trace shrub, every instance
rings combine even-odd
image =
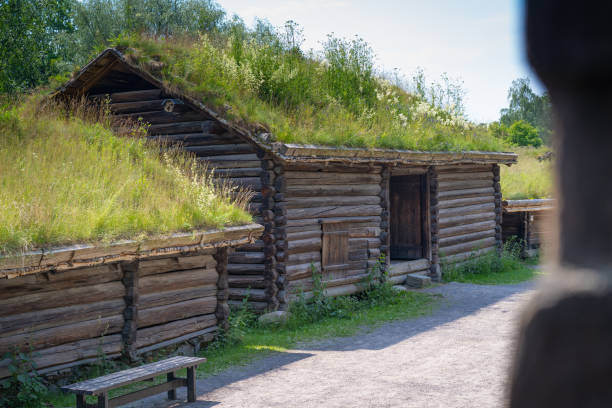
[[[39,408],[45,406],[45,402],[48,391],[37,371],[35,362],[31,353],[17,352],[11,353],[6,353],[3,358],[9,360],[8,370],[10,374],[9,378],[2,381],[0,395],[0,406],[4,407],[19,408]]]
[[[520,146],[531,146],[538,147],[542,145],[542,140],[537,129],[527,122],[523,120],[520,120],[513,123],[507,130],[507,139],[509,143]]]

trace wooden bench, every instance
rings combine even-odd
[[[196,402],[196,379],[195,370],[198,365],[205,362],[205,358],[178,356],[157,362],[140,366],[111,374],[62,387],[62,390],[76,394],[77,408],[97,407],[102,408],[116,407],[153,395],[167,391],[169,400],[176,399],[176,388],[186,386],[187,390],[188,402]],[[155,376],[167,374],[167,382],[166,382],[110,399],[108,397],[108,391],[140,381],[152,380]],[[174,373],[181,368],[187,368],[187,378],[177,378]],[[87,404],[84,398],[88,395],[97,396],[97,404]]]

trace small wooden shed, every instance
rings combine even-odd
[[[301,290],[307,295],[313,286],[312,267],[320,271],[329,295],[351,294],[361,289],[360,283],[382,258],[393,282],[402,283],[410,273],[424,272],[436,279],[440,278],[440,259],[443,255],[450,262],[463,260],[474,251],[485,252],[501,248],[501,198],[498,166],[515,164],[517,157],[514,153],[477,152],[433,152],[343,148],[284,144],[273,141],[272,136],[264,131],[256,132],[229,122],[201,102],[178,91],[166,88],[160,80],[131,63],[117,49],[107,49],[85,67],[59,90],[57,95],[68,97],[110,98],[112,112],[119,118],[139,118],[150,123],[149,137],[171,143],[178,143],[214,168],[216,175],[253,189],[252,213],[265,228],[262,239],[242,247],[229,257],[230,302],[239,302],[246,294],[257,310],[274,310],[286,307],[291,297]]]
[[[531,256],[535,255],[542,245],[547,241],[546,238],[550,233],[550,219],[553,213],[554,205],[554,199],[531,199],[527,200],[503,200],[502,238],[504,243],[513,238],[519,239],[522,246],[522,252],[523,256]]]
[[[89,244],[32,251],[20,256],[0,257],[0,355],[17,350],[32,351],[39,373],[44,374],[69,370],[73,367],[123,355],[132,362],[160,349],[189,346],[194,353],[202,342],[210,341],[219,328],[227,328],[229,315],[227,261],[230,247],[254,242],[264,229],[260,225],[252,224],[216,230],[182,233],[142,241],[125,241],[99,246]],[[9,376],[8,360],[0,360],[0,379]]]

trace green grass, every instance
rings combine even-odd
[[[517,147],[515,150],[518,154],[518,163],[510,167],[506,166],[501,166],[501,172],[500,179],[503,198],[507,200],[520,199],[552,198],[553,182],[552,178],[553,168],[553,162],[548,160],[539,161],[537,157],[542,155],[548,151],[548,148]]]
[[[229,119],[257,130],[268,129],[278,142],[370,148],[391,148],[432,151],[461,151],[465,150],[508,151],[509,147],[500,139],[494,137],[487,130],[468,122],[456,104],[439,98],[434,102],[427,98],[428,90],[423,90],[422,97],[409,93],[397,86],[377,77],[373,67],[373,53],[367,44],[357,39],[350,41],[331,37],[323,46],[322,54],[305,53],[294,47],[288,47],[275,35],[261,37],[254,33],[223,35],[201,35],[197,40],[187,38],[153,39],[136,35],[123,35],[114,42],[132,61],[159,78],[172,88],[182,90],[221,112]],[[450,87],[447,93],[450,99],[460,99],[460,91]]]
[[[293,312],[289,321],[282,325],[272,326],[260,326],[256,320],[256,316],[245,305],[231,314],[231,330],[199,354],[207,358],[207,362],[198,368],[198,377],[205,377],[216,374],[230,367],[244,365],[273,353],[287,352],[308,342],[334,337],[344,337],[353,335],[365,330],[370,330],[388,321],[410,319],[429,314],[436,308],[438,297],[427,293],[411,292],[394,293],[389,286],[385,286],[358,296],[346,296],[329,299],[320,298],[317,306],[313,303],[298,302],[292,305]],[[74,396],[52,391],[46,398],[55,408],[74,406]],[[141,383],[113,391],[109,396],[113,397],[151,385],[151,383]],[[163,382],[166,377],[157,377],[155,383]]]
[[[459,265],[443,265],[443,280],[446,282],[452,282],[469,283],[483,285],[493,285],[514,284],[530,280],[535,278],[542,273],[536,267],[537,260],[522,260],[519,256],[520,250],[518,244],[514,242],[506,243],[501,256],[498,256],[494,251],[487,254],[476,257],[472,257],[465,262]]]
[[[125,125],[118,135],[110,130],[109,119],[103,114],[81,106],[70,112],[60,112],[56,108],[42,107],[39,98],[33,98],[15,107],[4,106],[0,110],[0,253],[15,253],[28,249],[74,243],[105,242],[124,238],[141,239],[147,236],[196,229],[249,223],[252,217],[244,210],[246,197],[240,193],[238,200],[230,199],[230,188],[226,186],[216,187],[208,175],[196,170],[194,158],[177,151],[160,154],[160,146],[146,141],[141,128]]]

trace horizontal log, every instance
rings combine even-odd
[[[217,324],[217,320],[214,314],[210,314],[189,318],[190,319],[179,320],[164,324],[141,329],[138,329],[137,335],[136,348],[140,348],[178,337],[201,330],[213,326]]]
[[[467,242],[476,241],[493,237],[495,237],[495,229],[488,229],[488,230],[447,237],[443,238],[439,238],[438,242],[440,250],[444,250],[448,247]]]
[[[117,114],[140,112],[153,111],[163,109],[166,101],[171,101],[168,99],[149,99],[145,100],[141,100],[128,102],[116,102],[110,104],[110,109],[112,113]]]
[[[149,293],[160,292],[165,291],[170,289],[174,290],[183,288],[196,287],[216,283],[219,275],[215,269],[194,269],[192,270],[152,275],[141,278],[138,282],[138,290],[141,295]]]
[[[322,231],[320,226],[316,226],[316,229],[307,230],[303,231],[288,233],[286,235],[287,241],[295,240],[295,241],[307,239],[316,238],[320,239],[322,236]]]
[[[216,261],[212,255],[198,255],[200,256],[180,257],[173,257],[150,260],[144,260],[139,262],[139,276],[143,277],[144,276],[162,273],[200,268],[213,269],[216,267]]]
[[[305,162],[301,161],[299,162],[290,162],[285,164],[284,167],[285,171],[306,171],[310,172],[317,171],[347,173],[357,173],[380,174],[382,167],[380,166],[362,166],[351,164],[353,165],[332,164],[328,162],[323,163],[311,162]]]
[[[489,221],[477,222],[469,224],[461,225],[454,227],[447,227],[441,228],[438,234],[440,240],[444,238],[467,234],[482,231],[494,231],[496,223],[493,219]]]
[[[492,165],[486,165],[462,164],[458,165],[456,164],[452,165],[443,165],[435,166],[436,173],[439,175],[446,173],[469,172],[475,172],[492,171]]]
[[[112,119],[114,123],[119,123],[126,120],[141,121],[153,125],[182,123],[191,123],[195,121],[204,121],[207,117],[202,113],[190,110],[184,107],[176,106],[173,112],[168,112],[164,110],[160,110],[140,112],[136,112],[125,114],[121,114],[113,115]]]
[[[306,278],[304,277],[312,276],[312,270],[313,266],[316,271],[321,271],[321,262],[308,262],[306,263],[286,266],[286,271],[287,279],[291,281]]]
[[[85,339],[93,338],[97,338],[103,335],[117,333],[123,328],[124,320],[122,315],[116,315],[103,318],[99,318],[36,331],[5,337],[0,337],[0,354],[8,352],[15,347],[25,351],[30,348],[34,350],[57,346],[62,344]]]
[[[233,264],[254,264],[263,263],[265,259],[263,252],[236,252],[236,253],[229,255],[229,262]]]
[[[376,216],[364,217],[360,216],[350,217],[336,217],[324,218],[328,222],[339,222],[356,223],[369,222],[376,223],[380,224],[381,220],[381,216]],[[316,225],[320,226],[319,218],[306,218],[302,219],[291,219],[287,220],[286,228],[290,229],[294,227],[302,227],[307,226],[311,227]]]
[[[201,330],[190,332],[181,336],[177,337],[150,345],[151,346],[141,347],[138,351],[138,353],[143,354],[166,347],[189,341],[190,345],[194,343],[192,340],[197,339],[194,341],[202,344],[206,344],[214,340],[218,327],[214,325]]]
[[[216,296],[193,299],[150,308],[139,309],[137,322],[138,328],[142,328],[177,320],[186,319],[194,316],[214,313],[217,305],[217,301]]]
[[[9,316],[14,314],[82,304],[94,301],[103,301],[115,299],[122,299],[125,293],[124,285],[121,282],[116,281],[106,283],[59,290],[52,293],[46,292],[37,293],[4,299],[0,299],[0,316]]]
[[[450,200],[439,200],[438,207],[439,209],[443,209],[461,207],[474,205],[486,203],[494,203],[494,195],[488,196],[480,196],[454,199]]]
[[[368,196],[333,196],[311,197],[287,197],[286,206],[288,209],[297,208],[303,208],[318,207],[338,205],[375,205],[380,204],[380,197],[376,195],[372,195]]]
[[[353,185],[305,185],[301,186],[297,185],[287,184],[286,193],[287,200],[291,197],[306,197],[329,196],[339,195],[362,196],[367,196],[376,195],[380,192],[381,188],[379,184]]]
[[[478,172],[458,172],[440,173],[438,176],[438,180],[441,181],[464,180],[475,180],[480,179],[489,180],[493,181],[493,175],[492,171],[480,171]]]
[[[248,274],[255,275],[260,274],[264,272],[264,264],[240,264],[228,263],[227,269],[229,274],[239,274],[237,275]]]
[[[292,254],[288,255],[287,265],[293,265],[306,263],[313,262],[321,262],[321,251],[315,251],[313,252],[300,253]]]
[[[195,133],[183,133],[168,135],[163,134],[147,136],[147,139],[159,142],[165,144],[186,146],[205,145],[217,145],[235,143],[240,143],[243,141],[229,132],[219,133],[221,134],[197,132]]]
[[[216,121],[214,120],[196,120],[198,121],[157,124],[154,124],[148,127],[148,135],[169,135],[176,134],[197,133],[220,134],[225,133],[225,128]]]
[[[483,248],[487,248],[495,245],[496,241],[495,237],[488,237],[490,238],[479,239],[477,240],[444,247],[439,249],[439,253],[441,257],[458,254],[458,253],[471,252]]]
[[[227,169],[248,168],[254,168],[260,165],[261,161],[255,160],[246,161],[239,160],[235,161],[208,161],[210,162],[203,161],[208,167],[210,169]]]
[[[256,154],[252,153],[245,154],[233,154],[223,155],[205,156],[207,157],[202,156],[197,158],[198,161],[205,161],[209,162],[214,166],[217,162],[221,163],[226,162],[246,162],[244,161],[252,162],[256,162],[260,163],[258,158]],[[248,166],[251,167],[256,167],[254,166]]]
[[[358,217],[375,216],[381,215],[382,210],[380,205],[364,205],[352,206],[346,205],[348,206],[333,206],[317,207],[301,209],[289,209],[287,215],[290,220],[320,218],[341,217],[360,216]]]
[[[294,254],[304,252],[308,252],[317,251],[321,249],[322,242],[320,236],[319,237],[299,240],[291,240],[287,242],[287,247],[286,254]]]
[[[217,179],[216,184],[228,183],[234,186],[249,188],[255,191],[259,191],[262,185],[260,177],[237,177],[235,178],[231,178]]]
[[[117,265],[102,265],[100,266],[62,271],[57,272],[51,271],[27,275],[12,279],[0,279],[0,288],[1,298],[4,299],[36,293],[48,292],[65,289],[104,283],[114,281],[119,281],[122,277],[122,272]]]
[[[438,181],[438,188],[440,191],[457,190],[461,190],[477,188],[489,187],[493,186],[493,182],[492,178],[487,180],[476,180],[454,181]]]
[[[414,273],[428,269],[430,267],[430,263],[428,259],[419,259],[412,261],[391,261],[389,275],[393,276],[401,274],[405,274]]]
[[[242,144],[227,144],[196,146],[185,146],[184,149],[197,155],[202,157],[209,156],[218,156],[240,154],[255,152],[255,148],[249,144],[244,143]]]
[[[462,225],[472,224],[473,223],[486,221],[495,220],[495,214],[489,211],[482,213],[449,217],[439,218],[439,225],[440,229]]]
[[[125,307],[125,303],[123,299],[118,298],[113,300],[83,304],[73,305],[65,307],[46,309],[29,312],[13,314],[8,316],[0,317],[0,337],[5,337],[28,333],[54,327],[63,326],[73,323],[107,317],[121,314]]]
[[[445,265],[467,260],[469,258],[473,256],[479,256],[496,250],[496,246],[492,246],[488,248],[479,249],[471,252],[466,252],[453,255],[441,256],[441,261],[443,265]]]
[[[492,214],[495,209],[495,205],[492,201],[487,203],[468,206],[458,207],[440,209],[438,212],[441,218],[448,217],[452,217],[460,215],[474,214],[479,213],[490,211]]]
[[[260,252],[264,247],[264,242],[261,240],[256,240],[256,241],[250,244],[241,245],[235,249],[238,252]]]
[[[213,175],[216,177],[223,177],[227,178],[240,177],[259,177],[263,170],[259,167],[255,167],[253,168],[236,168],[222,169],[218,168],[213,171]]]
[[[161,94],[161,89],[151,89],[147,90],[132,91],[122,92],[117,92],[106,94],[102,94],[90,95],[89,98],[96,100],[104,100],[107,98],[109,98],[111,102],[115,103],[124,102],[130,102],[146,100],[159,99]]]
[[[37,351],[34,354],[33,359],[40,374],[60,369],[73,367],[75,365],[98,362],[100,353],[109,358],[117,357],[122,348],[122,344],[121,335],[117,334],[90,339],[78,341]],[[9,374],[7,367],[9,360],[3,360],[0,364],[0,379],[8,376]],[[78,362],[78,364],[70,364],[74,362]]]
[[[174,290],[169,290],[161,292],[156,292],[143,295],[140,295],[138,305],[139,309],[153,308],[154,307],[167,305],[173,303],[180,302],[192,299],[204,298],[206,297],[215,296],[217,292],[217,284],[210,284],[197,287]]]
[[[481,196],[485,196],[490,197],[494,195],[495,191],[493,187],[485,187],[481,188],[464,189],[456,190],[440,191],[436,194],[440,202],[444,200],[450,200],[462,198],[474,197]]]
[[[357,185],[374,184],[380,184],[381,178],[379,174],[346,173],[330,172],[296,172],[286,171],[284,175],[289,185],[303,185],[324,184],[328,185],[341,184]]]
[[[268,303],[267,301],[263,301],[259,302],[249,300],[248,305],[249,309],[252,310],[257,313],[261,313],[266,311],[268,307]],[[242,300],[228,300],[228,304],[233,308],[235,309],[239,309],[243,307],[243,303]]]
[[[268,300],[266,295],[265,290],[261,289],[243,288],[237,288],[229,287],[229,298],[233,300],[242,300],[248,296],[249,302],[250,300],[257,301],[266,301]]]
[[[229,275],[228,279],[230,287],[243,288],[250,288],[263,289],[267,287],[267,283],[262,275]]]
[[[393,167],[391,170],[391,176],[417,175],[425,175],[428,171],[429,166],[412,166],[408,167]]]

